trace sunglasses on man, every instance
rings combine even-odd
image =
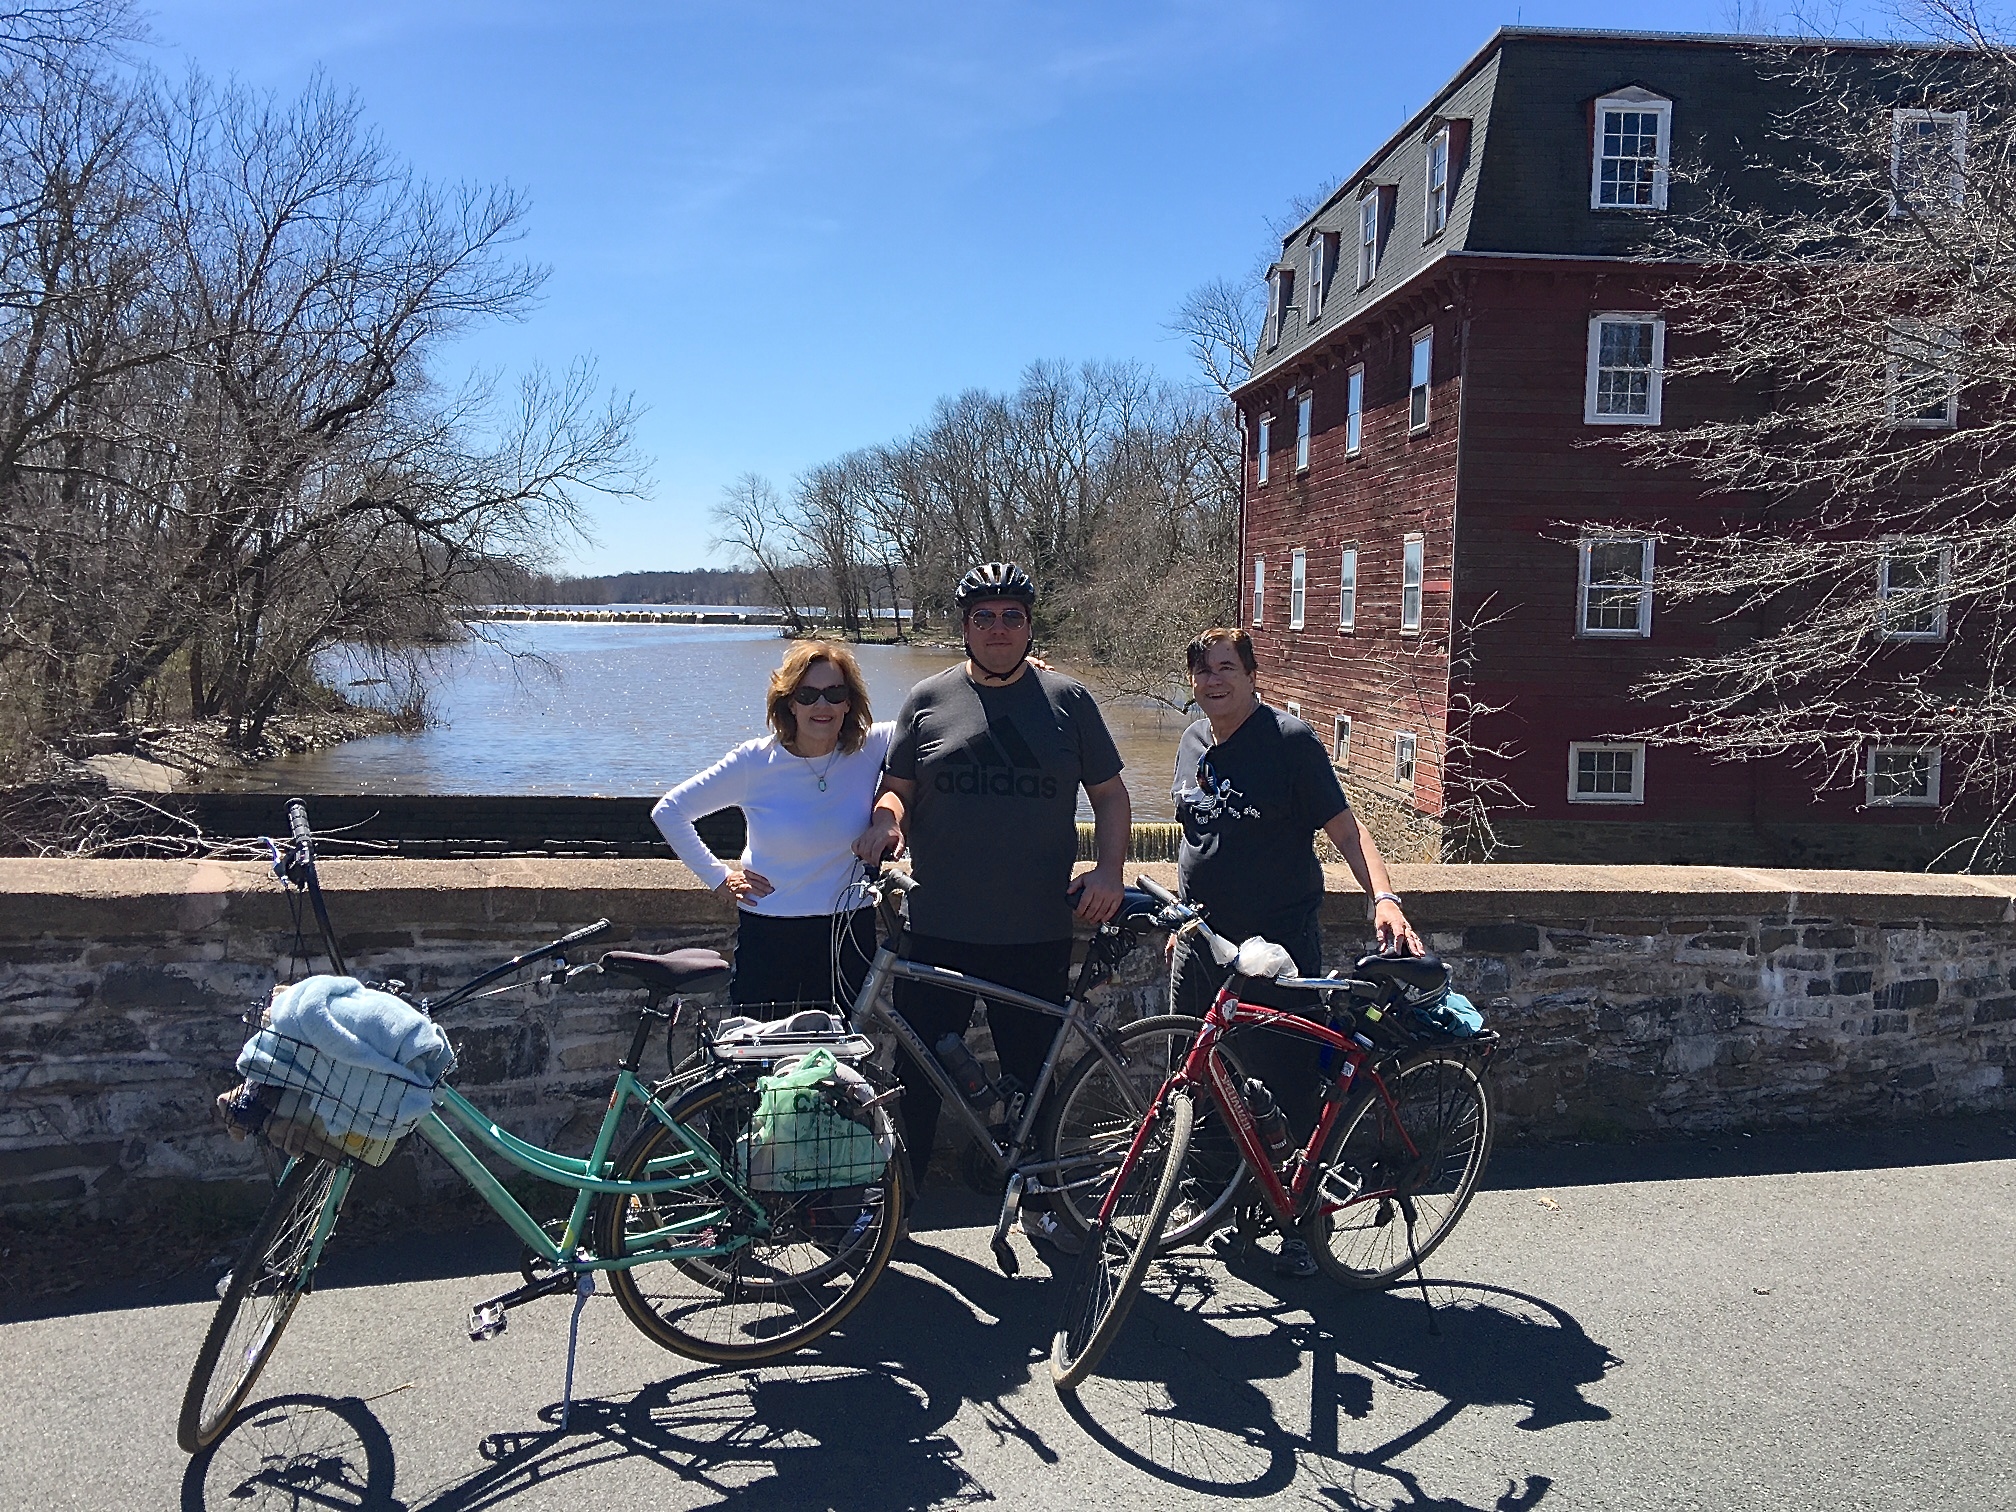
[[[832,705],[843,705],[851,702],[851,694],[845,683],[819,688],[801,686],[795,689],[791,697],[796,704],[809,707],[823,700]]]
[[[966,618],[971,626],[983,630],[992,629],[997,622],[1004,628],[1013,630],[1022,628],[1030,622],[1028,616],[1023,610],[1011,608],[1000,612],[984,609],[972,610]]]

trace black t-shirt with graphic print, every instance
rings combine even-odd
[[[1209,721],[1197,720],[1182,736],[1176,761],[1174,795],[1183,834],[1179,855],[1179,875],[1183,898],[1207,908],[1212,929],[1236,942],[1256,933],[1280,941],[1306,928],[1322,901],[1325,882],[1314,848],[1314,832],[1349,806],[1321,740],[1304,721],[1262,703],[1222,744],[1214,743]]]
[[[1070,938],[1073,920],[1065,890],[1077,855],[1077,790],[1117,777],[1123,762],[1089,690],[1072,678],[1033,667],[1005,687],[979,687],[960,665],[917,683],[899,714],[884,770],[917,784],[908,819],[908,838],[919,888],[910,898],[910,927],[920,935],[977,943],[1029,944]]]

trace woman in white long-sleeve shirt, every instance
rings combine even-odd
[[[654,808],[652,818],[677,855],[714,890],[739,908],[731,997],[737,1004],[851,1001],[874,950],[872,910],[859,909],[834,917],[857,870],[853,844],[867,829],[893,724],[874,724],[858,662],[845,646],[807,641],[794,644],[771,679],[766,711],[772,734],[737,746],[717,763],[669,791]],[[725,865],[708,850],[693,827],[699,817],[737,806],[745,816],[748,837],[736,870]]]

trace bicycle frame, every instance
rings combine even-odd
[[[848,1015],[854,1031],[885,1030],[904,1048],[916,1074],[922,1075],[965,1129],[969,1143],[986,1156],[996,1174],[1005,1177],[1005,1190],[990,1247],[1002,1271],[1013,1275],[1020,1266],[1006,1237],[1026,1196],[1059,1192],[1067,1187],[1044,1180],[1055,1176],[1065,1162],[1026,1160],[1042,1107],[1054,1082],[1066,1046],[1074,1037],[1083,1040],[1108,1067],[1138,1120],[1154,1105],[1137,1095],[1119,1059],[1097,1031],[1081,999],[1091,959],[1081,966],[1077,982],[1062,1006],[1006,986],[951,969],[907,960],[901,954],[908,937],[892,910],[887,912],[884,935]],[[914,1028],[893,1007],[893,985],[903,979],[1029,1010],[1061,1021],[1033,1086],[1027,1092],[1021,1115],[1003,1142],[967,1100]]]
[[[662,1250],[650,1249],[634,1255],[610,1257],[577,1253],[593,1199],[599,1194],[646,1195],[725,1180],[741,1201],[757,1234],[768,1230],[768,1216],[762,1206],[730,1177],[707,1141],[690,1137],[627,1066],[621,1066],[590,1155],[585,1159],[565,1156],[523,1140],[499,1126],[453,1087],[443,1087],[438,1105],[419,1125],[415,1132],[436,1150],[541,1259],[574,1270],[616,1270],[665,1257]],[[610,1150],[626,1109],[638,1106],[681,1138],[685,1151],[651,1161],[649,1171],[666,1173],[643,1182],[618,1180],[608,1175]],[[545,1231],[441,1115],[445,1112],[484,1148],[511,1165],[547,1183],[575,1190],[577,1195],[558,1241]],[[729,1214],[715,1207],[648,1236],[662,1240],[720,1225]],[[682,1259],[730,1254],[747,1240],[680,1248]]]
[[[1248,1171],[1255,1177],[1264,1200],[1281,1222],[1292,1222],[1305,1213],[1318,1171],[1318,1158],[1361,1074],[1368,1078],[1392,1115],[1410,1158],[1418,1157],[1419,1151],[1400,1119],[1390,1091],[1371,1064],[1374,1054],[1352,1036],[1288,1012],[1239,1001],[1229,984],[1219,992],[1181,1068],[1171,1080],[1170,1087],[1203,1087],[1220,1109]],[[1284,1184],[1258,1133],[1244,1094],[1216,1046],[1232,1029],[1267,1026],[1300,1034],[1337,1052],[1341,1059],[1328,1084],[1317,1124],[1306,1146],[1287,1157],[1294,1168],[1291,1180]],[[1353,1203],[1393,1194],[1390,1189],[1356,1192]],[[1349,1204],[1338,1203],[1324,1210],[1329,1213]]]
[[[872,1029],[888,1030],[907,1051],[912,1062],[939,1095],[941,1102],[963,1125],[972,1142],[989,1156],[997,1172],[1020,1182],[1020,1191],[1041,1193],[1058,1190],[1031,1179],[1053,1173],[1061,1162],[1024,1163],[1021,1157],[1030,1144],[1043,1103],[1056,1076],[1066,1043],[1076,1036],[1108,1065],[1130,1099],[1134,1096],[1120,1061],[1093,1027],[1092,1016],[1074,994],[1061,1006],[991,981],[946,968],[911,961],[901,957],[902,938],[885,939],[879,947],[849,1016],[856,1033]],[[908,980],[1030,1010],[1061,1021],[1033,1087],[1029,1089],[1020,1118],[1004,1145],[963,1095],[920,1036],[894,1008],[892,987],[896,980]],[[1140,1099],[1133,1112],[1145,1113],[1149,1104]]]

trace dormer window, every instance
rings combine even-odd
[[[1390,209],[1395,191],[1394,185],[1368,185],[1364,189],[1358,202],[1356,245],[1356,284],[1361,289],[1371,285],[1379,267],[1386,227],[1390,222]]]
[[[1595,104],[1591,208],[1601,208],[1666,209],[1672,103],[1636,86],[1599,99]]]
[[[1296,277],[1294,269],[1283,266],[1274,270],[1274,309],[1272,313],[1273,344],[1277,345],[1283,339],[1287,314],[1294,301]]]
[[[1305,323],[1313,323],[1320,317],[1327,300],[1327,292],[1336,261],[1337,232],[1320,232],[1312,235],[1308,245],[1306,262]]]
[[[1450,159],[1450,130],[1445,126],[1429,140],[1426,164],[1426,216],[1425,235],[1431,238],[1441,233],[1448,223]]]

